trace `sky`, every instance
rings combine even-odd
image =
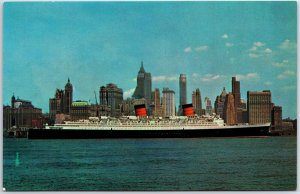
[[[57,88],[63,89],[69,77],[73,87],[73,100],[83,100],[95,103],[94,91],[96,91],[99,103],[99,88],[109,83],[114,83],[124,91],[124,98],[131,97],[136,86],[136,79],[142,60],[146,71],[152,74],[152,89],[168,87],[175,91],[176,104],[178,108],[179,96],[179,75],[182,73],[187,75],[188,102],[191,103],[192,92],[197,88],[201,89],[202,103],[207,95],[214,103],[217,95],[221,94],[224,86],[227,92],[231,92],[231,78],[235,75],[240,82],[242,99],[247,100],[247,91],[272,90],[272,101],[275,105],[282,106],[284,118],[288,117],[297,118],[297,7],[296,2],[88,2],[5,2],[4,6],[3,35],[3,105],[9,105],[13,94],[21,99],[31,100],[34,106],[42,108],[44,113],[49,111],[49,98],[53,98]]]

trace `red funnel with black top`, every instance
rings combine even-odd
[[[183,116],[194,116],[195,114],[194,113],[194,109],[192,104],[185,104],[183,105],[182,106],[183,112]]]
[[[139,105],[135,105],[134,108],[135,108],[135,112],[136,116],[141,116],[139,117],[147,116],[147,113],[145,104],[141,104]]]

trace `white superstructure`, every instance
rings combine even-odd
[[[87,120],[71,121],[67,121],[63,124],[55,124],[54,126],[50,126],[46,125],[45,128],[48,129],[79,130],[142,130],[191,130],[208,129],[237,128],[250,127],[247,125],[225,126],[224,120],[216,116],[209,116],[205,116],[197,117],[176,116],[166,119],[158,118],[152,119],[148,118],[144,118],[133,116],[124,116],[119,118],[105,117],[91,117]]]

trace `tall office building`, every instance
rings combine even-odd
[[[261,92],[257,92],[249,91],[247,93],[247,104],[248,120],[249,124],[257,124],[270,123],[271,121],[271,112],[272,108],[271,93],[269,90],[265,90]]]
[[[160,109],[161,110],[160,96],[160,92],[158,88],[156,88],[153,95],[154,105],[153,115],[156,116],[161,116],[160,111],[161,113]]]
[[[143,62],[141,62],[141,66],[139,71],[138,73],[137,80],[137,84],[136,88],[132,97],[136,99],[138,99],[145,98],[148,105],[152,104],[151,103],[152,82],[151,73],[147,73],[144,68],[143,66]]]
[[[236,122],[239,123],[243,123],[242,112],[241,103],[240,86],[240,81],[236,81],[236,77],[232,77],[232,93],[234,97],[234,103],[236,115],[237,119],[236,117]]]
[[[116,116],[120,114],[120,108],[122,104],[123,98],[123,91],[122,89],[117,87],[118,86],[112,83],[110,83],[105,86],[101,86],[100,89],[99,94],[100,92],[100,105],[105,105],[109,107],[112,116]]]
[[[272,122],[272,126],[273,130],[281,130],[282,128],[283,123],[282,118],[282,107],[280,106],[273,106],[272,110],[272,114],[271,118]]]
[[[180,102],[179,107],[179,114],[182,115],[182,105],[187,104],[187,79],[185,74],[180,74],[179,81],[180,96],[179,97],[180,99],[179,104]]]
[[[68,81],[66,85],[65,85],[64,104],[65,111],[63,112],[68,115],[69,115],[71,110],[71,107],[73,99],[73,87],[71,83],[70,84],[70,80],[68,77]]]
[[[108,98],[107,100],[108,97],[107,94],[107,90],[105,86],[101,86],[100,88],[99,95],[100,101],[100,105],[107,105]]]
[[[63,113],[64,113],[64,91],[59,89],[57,89],[55,93],[54,98],[49,99],[49,114],[50,118],[54,120],[56,116],[56,114]]]
[[[205,97],[205,102],[204,100],[205,106],[205,113],[209,115],[211,115],[213,112],[211,100],[207,97]]]
[[[236,124],[236,111],[234,101],[235,101],[234,97],[232,93],[230,93],[226,95],[224,106],[223,114],[224,120],[227,125],[232,125]]]
[[[202,115],[202,105],[201,94],[199,88],[197,88],[195,92],[194,90],[192,96],[192,101],[193,107],[195,111],[195,112],[198,116]]]
[[[215,106],[215,112],[217,115],[221,115],[219,116],[224,119],[224,115],[223,114],[225,101],[227,93],[226,92],[225,87],[224,87],[220,95],[216,97]]]
[[[166,117],[174,116],[176,115],[175,110],[176,112],[175,107],[175,93],[174,91],[169,89],[170,88],[163,88],[163,93],[162,91],[163,95],[162,101],[163,109],[163,116]]]
[[[68,81],[66,85],[65,86],[65,90],[56,89],[56,91],[54,95],[54,98],[50,98],[49,101],[49,113],[50,119],[55,120],[56,116],[56,114],[65,114],[69,115],[70,113],[71,107],[73,100],[73,87],[71,83],[69,78]]]

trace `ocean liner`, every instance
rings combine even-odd
[[[56,124],[52,126],[47,125],[47,123],[43,129],[29,129],[28,134],[28,139],[75,139],[108,138],[185,138],[208,137],[260,137],[267,136],[270,128],[270,123],[255,125],[242,124],[236,125],[226,125],[223,119],[216,115],[207,115],[199,116],[195,115],[183,116],[177,116],[166,118],[156,117],[158,118],[152,118],[145,116],[145,110],[142,106],[141,110],[136,110],[138,116],[124,116],[117,118],[104,116],[96,117],[91,117],[87,120],[70,121],[66,121],[62,124]],[[190,110],[184,110],[186,114]]]

